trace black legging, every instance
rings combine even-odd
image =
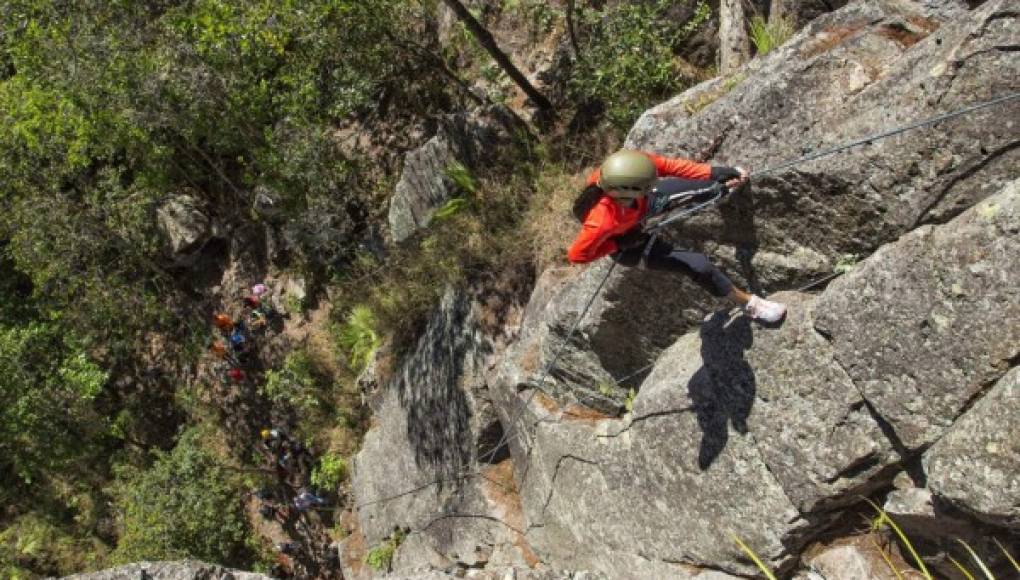
[[[722,297],[728,296],[734,288],[733,284],[724,273],[711,263],[708,257],[701,253],[681,250],[674,250],[669,243],[655,239],[645,264],[648,269],[682,273],[688,276],[715,296]],[[612,258],[621,265],[631,267],[638,265],[641,261],[644,250],[644,244],[617,253]]]
[[[734,288],[732,282],[703,254],[689,251],[675,250],[666,242],[656,239],[647,258],[646,265],[649,269],[683,273],[691,278],[715,296],[724,297],[729,295]],[[665,178],[657,181],[655,190],[665,195],[704,188],[712,182],[698,181],[676,178]],[[632,267],[639,264],[644,250],[644,244],[617,253],[612,257],[621,265]]]

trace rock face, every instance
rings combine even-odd
[[[431,221],[433,214],[457,193],[459,187],[449,172],[458,164],[470,169],[475,169],[493,161],[495,152],[511,143],[521,127],[515,117],[503,108],[492,107],[470,115],[453,115],[444,120],[436,135],[405,157],[403,170],[392,197],[389,213],[389,224],[393,240],[400,243]]]
[[[354,486],[367,545],[380,541],[396,526],[412,531],[396,558],[401,570],[500,569],[495,561],[587,571],[613,578],[686,578],[758,573],[729,536],[735,533],[780,572],[791,572],[811,545],[862,495],[883,492],[906,467],[914,480],[887,504],[923,525],[949,507],[1001,529],[1016,529],[1015,426],[1001,417],[1016,406],[1016,366],[1020,356],[1020,273],[1015,269],[1020,221],[1016,176],[1018,100],[827,158],[756,176],[753,190],[671,232],[673,240],[711,254],[741,285],[773,289],[801,284],[831,270],[847,252],[870,256],[817,296],[790,291],[775,296],[791,305],[787,321],[779,327],[759,327],[683,278],[596,262],[588,267],[551,269],[540,277],[511,344],[504,350],[480,337],[470,310],[451,297],[376,406],[377,423],[356,463]],[[747,64],[736,76],[703,84],[645,114],[628,137],[628,146],[688,157],[705,151],[717,162],[762,168],[816,149],[1017,91],[1018,15],[1005,0],[984,2],[972,11],[955,2],[857,2],[818,19],[776,52]],[[872,557],[844,549],[815,563],[881,577]],[[479,460],[505,433],[511,460],[479,465]]]
[[[1020,66],[1013,51],[1018,44],[1017,17],[1002,0],[986,2],[970,13],[956,2],[917,3],[887,0],[855,3],[814,20],[786,44],[728,77],[706,82],[643,114],[625,144],[670,155],[692,157],[706,153],[713,162],[742,165],[760,171],[808,153],[1017,91]],[[922,223],[943,222],[1013,180],[1020,155],[1015,118],[1020,118],[1020,100],[947,121],[935,128],[914,131],[785,170],[755,176],[752,191],[734,203],[689,222],[676,235],[685,243],[711,250],[723,263],[738,263],[747,281],[770,289],[807,280],[827,269],[844,253],[867,254]],[[774,258],[805,253],[824,256],[820,270],[791,268]]]
[[[194,561],[177,561],[175,562],[141,562],[99,572],[73,575],[65,578],[69,580],[137,580],[141,578],[147,578],[153,580],[272,580],[268,576],[228,569],[220,566]]]
[[[199,203],[193,197],[181,194],[170,198],[157,211],[157,219],[161,229],[168,239],[168,246],[167,251],[178,261],[186,260],[188,254],[192,254],[208,241],[212,235],[210,219],[202,210]]]
[[[1013,182],[1003,191],[952,222],[952,227],[921,227],[874,254],[863,267],[833,285],[820,302],[818,328],[831,340],[840,363],[907,449],[922,449],[938,439],[975,397],[1013,365],[1020,350],[1020,287],[1016,265],[1020,250],[1020,182]]]
[[[1020,530],[1020,482],[1016,476],[1020,471],[1020,416],[1020,368],[1015,368],[993,385],[988,393],[960,418],[938,442],[924,456],[924,467],[929,476],[928,484],[935,495],[962,510],[990,523]]]
[[[488,403],[482,373],[493,350],[493,340],[482,332],[478,317],[478,305],[466,295],[448,292],[413,352],[390,381],[380,386],[372,401],[375,427],[368,432],[354,463],[352,481],[357,500],[356,513],[365,544],[371,549],[398,528],[412,531],[395,558],[397,572],[431,567],[441,569],[461,563],[477,565],[479,549],[489,554],[485,559],[508,565],[521,563],[521,556],[506,552],[493,554],[494,547],[511,545],[517,540],[513,523],[514,506],[500,504],[499,487],[513,484],[509,472],[499,476],[496,465],[506,459],[506,454],[490,451],[502,434]],[[500,510],[505,522],[491,514]]]

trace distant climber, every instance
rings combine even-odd
[[[303,490],[299,495],[294,498],[293,503],[295,508],[300,512],[304,512],[314,507],[319,507],[324,506],[327,502],[325,499],[314,494],[307,490]]]
[[[684,159],[668,158],[641,151],[621,150],[607,157],[599,168],[589,176],[585,189],[578,201],[586,205],[578,213],[583,227],[568,250],[568,259],[573,263],[586,263],[610,254],[619,265],[632,267],[640,263],[650,236],[642,231],[641,222],[650,212],[648,195],[658,177],[674,177],[686,180],[690,189],[699,189],[716,182],[724,183],[731,191],[747,182],[748,172],[738,167],[713,166]],[[683,273],[690,277],[715,296],[729,298],[743,307],[751,318],[769,323],[781,321],[787,311],[785,305],[767,300],[739,289],[703,254],[691,251],[675,250],[669,243],[656,239],[649,250],[645,263],[648,269]]]
[[[218,313],[213,318],[213,324],[223,332],[230,332],[233,328],[234,325],[232,319],[227,315],[222,313]]]

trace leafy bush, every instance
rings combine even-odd
[[[775,18],[768,20],[761,15],[753,15],[749,24],[751,39],[758,55],[765,55],[786,42],[795,32],[793,20],[786,18]]]
[[[675,3],[669,0],[649,0],[651,1],[608,4],[601,10],[588,9],[581,12],[580,24],[589,31],[581,46],[583,58],[568,83],[571,96],[579,102],[599,101],[605,105],[607,118],[617,127],[625,130],[642,111],[655,101],[686,88],[693,80],[677,67],[672,48],[700,27],[710,17],[711,9],[706,1],[699,0],[690,19],[684,22],[666,15]]]
[[[389,571],[395,551],[404,540],[404,532],[398,529],[393,532],[391,536],[369,551],[364,562],[377,571]]]
[[[39,575],[62,576],[102,566],[109,549],[98,540],[82,541],[68,533],[62,526],[39,514],[27,514],[9,522],[6,528],[0,530],[0,578],[15,580],[34,578]]]
[[[63,469],[86,451],[91,439],[102,430],[102,421],[93,408],[93,403],[107,380],[107,374],[83,353],[76,350],[72,340],[55,325],[35,321],[22,325],[7,326],[0,316],[0,374],[4,385],[0,393],[0,464],[29,484],[41,474]]]
[[[320,464],[312,472],[310,479],[313,486],[320,489],[332,491],[336,489],[347,477],[347,464],[342,456],[330,453],[323,456],[320,460]]]
[[[206,451],[201,448],[197,432],[192,430],[184,434],[170,453],[156,452],[154,464],[148,469],[123,468],[114,493],[118,513],[119,541],[113,556],[115,561],[124,563],[142,560],[166,560],[192,558],[235,566],[245,566],[252,558],[245,541],[249,531],[241,507],[239,482]]]
[[[306,413],[320,406],[322,391],[313,362],[307,351],[300,349],[296,349],[288,353],[280,370],[268,370],[265,375],[265,380],[259,388],[259,392],[271,400],[277,402],[283,402],[296,408],[299,412]]]

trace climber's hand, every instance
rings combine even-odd
[[[730,179],[725,182],[725,186],[732,192],[738,189],[746,183],[749,179],[749,172],[747,169],[740,167],[734,167],[741,174],[737,177]]]

